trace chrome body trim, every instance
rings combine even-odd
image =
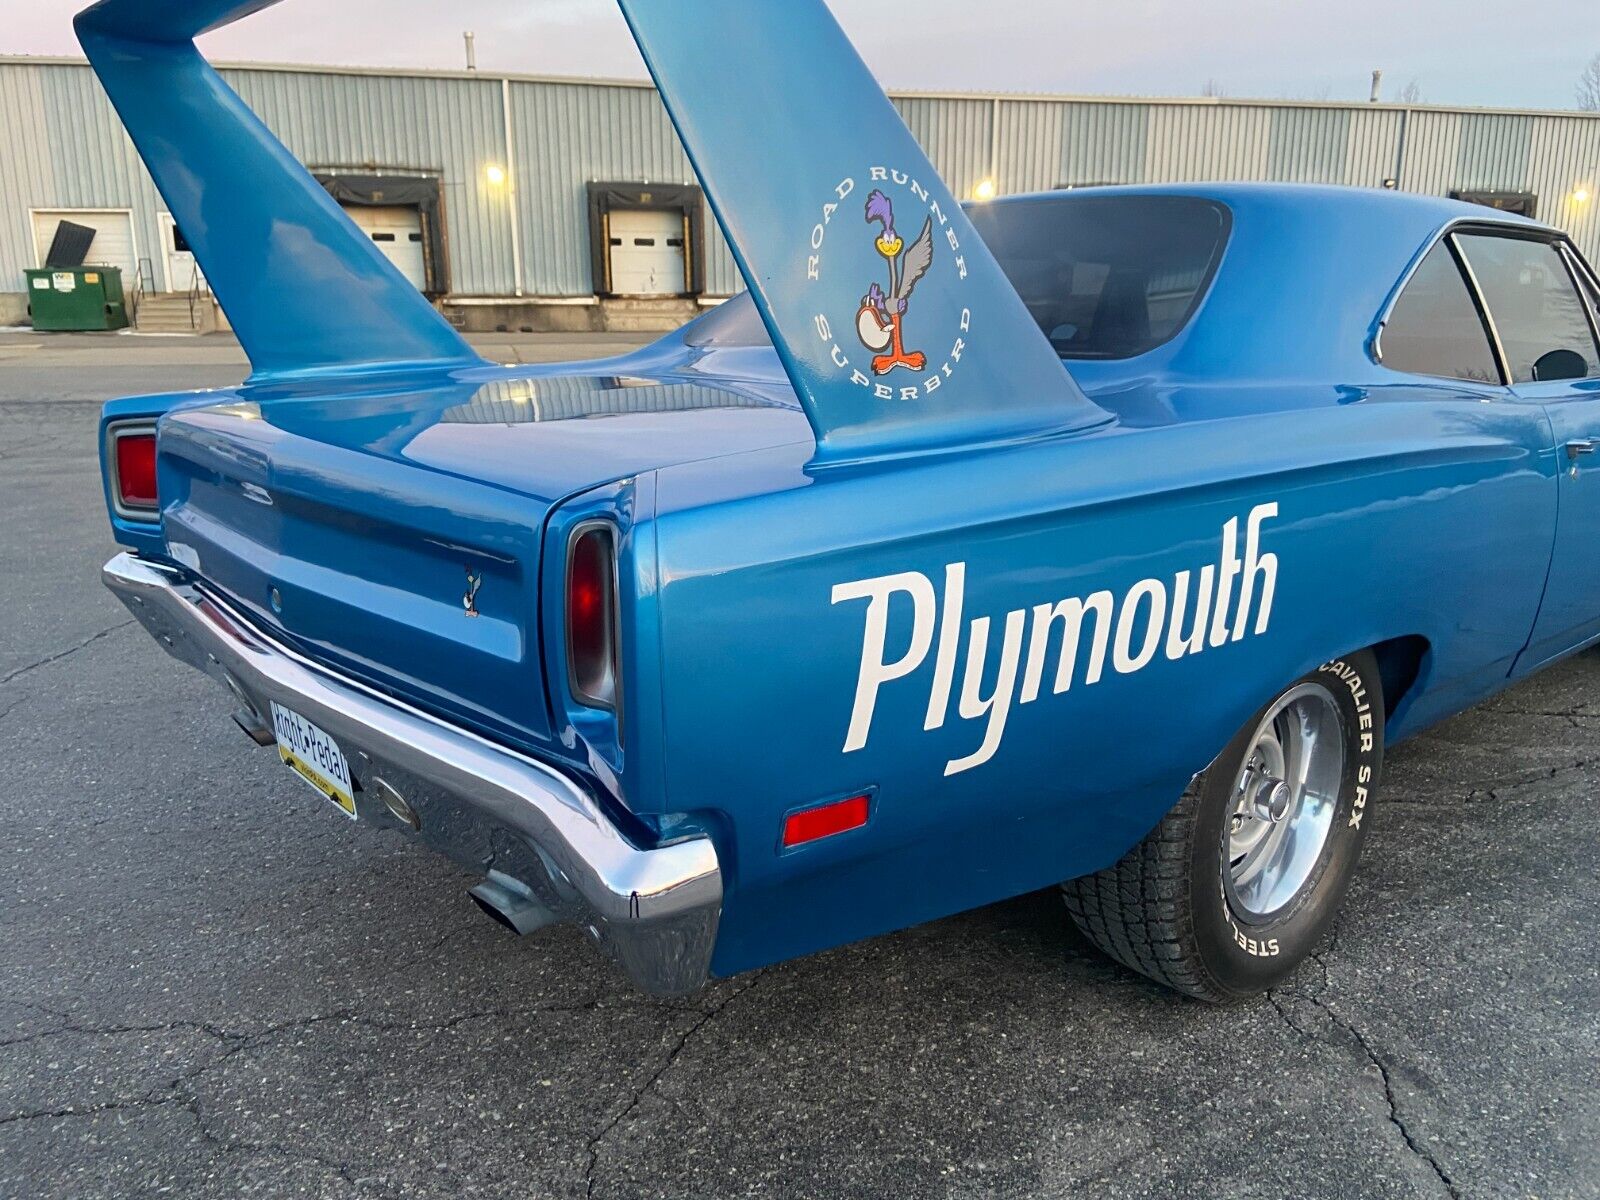
[[[381,798],[380,783],[401,793],[420,817],[422,839],[462,862],[516,877],[561,919],[575,922],[615,959],[634,984],[655,995],[691,992],[706,981],[721,910],[722,886],[718,857],[710,838],[696,837],[648,850],[632,845],[583,786],[553,768],[432,716],[313,663],[260,631],[190,575],[122,552],[103,567],[103,581],[171,655],[224,683],[258,718],[275,699],[331,734],[349,759],[360,816],[404,828]]]

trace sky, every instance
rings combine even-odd
[[[1576,79],[1600,49],[1600,12],[1592,0],[1530,0],[1510,8],[1501,0],[1363,0],[1314,4],[1299,0],[881,0],[830,0],[834,12],[885,86],[902,89],[1194,96],[1211,89],[1231,97],[1366,100],[1373,68],[1383,68],[1386,100],[1414,81],[1423,103],[1539,108],[1572,108]],[[212,60],[457,68],[464,64],[461,32],[475,31],[479,69],[515,73],[644,77],[644,69],[612,0],[345,0],[289,0],[201,41]],[[0,0],[0,54],[75,54],[69,19],[84,0]]]

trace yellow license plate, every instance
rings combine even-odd
[[[352,820],[357,816],[348,764],[345,756],[330,735],[297,713],[272,701],[271,710],[280,759]]]

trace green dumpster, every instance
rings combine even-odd
[[[77,331],[121,329],[128,325],[120,268],[104,266],[84,266],[71,268],[27,269],[29,306],[33,327],[38,330]]]

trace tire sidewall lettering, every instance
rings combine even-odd
[[[1247,751],[1244,744],[1276,697],[1258,711],[1211,766],[1204,778],[1192,849],[1195,934],[1218,985],[1227,992],[1244,995],[1270,987],[1297,966],[1321,941],[1341,903],[1368,827],[1381,772],[1385,711],[1374,657],[1367,651],[1325,663],[1278,693],[1307,682],[1321,683],[1335,699],[1346,734],[1346,757],[1340,791],[1326,845],[1301,892],[1284,909],[1263,921],[1250,921],[1233,912],[1224,885],[1223,826],[1232,814],[1234,784]]]

